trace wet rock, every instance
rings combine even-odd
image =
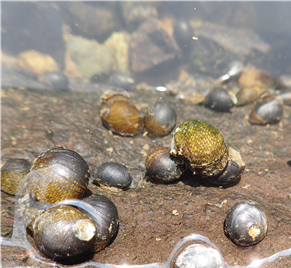
[[[49,55],[40,53],[40,52],[31,50],[33,51],[25,51],[19,54],[16,61],[17,65],[23,72],[36,76],[43,74],[46,72],[58,71],[59,69],[57,64],[55,60]]]
[[[89,79],[95,75],[108,74],[112,70],[113,62],[113,58],[109,50],[106,46],[100,44],[94,40],[89,40],[84,38],[80,36],[72,36],[67,40],[66,47],[67,45],[67,54],[70,60],[70,63],[75,65],[75,70],[77,71],[76,76],[81,75],[82,78]]]
[[[120,2],[120,6],[123,19],[128,27],[131,29],[136,29],[140,24],[148,19],[155,18],[157,17],[158,13],[156,7],[157,3],[151,2]]]
[[[137,72],[142,72],[147,71],[160,65],[163,63],[179,58],[181,54],[181,52],[176,42],[164,29],[160,21],[156,19],[151,19],[143,23],[132,35],[130,43],[130,58],[132,71]]]
[[[65,49],[62,34],[62,30],[63,16],[58,4],[54,2],[3,2],[2,5],[2,50],[8,54],[16,56],[23,51],[30,50],[35,50],[44,54],[48,54],[53,57],[61,69],[64,67],[64,57]]]
[[[243,62],[246,61],[250,61],[254,64],[258,63],[262,57],[262,55],[267,53],[270,49],[270,45],[265,42],[253,31],[249,29],[235,28],[204,22],[197,22],[191,24],[194,29],[194,36],[199,38],[195,41],[195,45],[191,53],[190,62],[193,71],[197,71],[217,76],[221,75],[221,69],[225,68],[229,63],[238,59]]]
[[[90,3],[82,2],[68,2],[65,4],[66,16],[66,21],[71,28],[73,34],[80,35],[86,38],[99,40],[99,42],[103,42],[111,33],[115,28],[116,18],[113,11],[103,3],[94,3],[94,5]]]
[[[129,35],[125,32],[115,32],[111,34],[111,35],[104,43],[104,44],[110,51],[114,58],[114,70],[120,71],[125,73],[129,73],[129,43],[129,39],[130,39]]]

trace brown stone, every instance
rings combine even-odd
[[[163,27],[161,22],[156,19],[151,19],[143,23],[132,35],[130,43],[130,53],[131,67],[132,71],[137,72],[143,72],[148,70],[168,61],[175,59],[180,57],[180,50],[176,42],[167,32]]]

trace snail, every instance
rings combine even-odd
[[[176,114],[175,110],[168,101],[164,100],[159,100],[154,103],[154,104],[150,106],[144,118],[144,126],[147,131],[151,134],[157,136],[164,136],[169,134],[175,126],[176,122]]]
[[[93,173],[93,182],[103,187],[108,187],[112,189],[126,189],[131,184],[132,180],[132,178],[128,172],[127,168],[123,165],[115,162],[106,162],[96,168]]]
[[[62,73],[57,71],[52,71],[54,72],[46,72],[38,77],[39,80],[45,84],[55,89],[63,90],[64,91],[68,91],[69,89],[68,85],[69,83],[67,76]]]
[[[159,147],[150,152],[146,160],[146,169],[148,173],[149,173],[151,177],[158,181],[169,182],[173,181],[177,179],[182,175],[186,168],[184,164],[177,158],[171,155],[168,148],[160,147]]]
[[[249,122],[253,124],[258,124],[262,125],[269,124],[274,124],[279,122],[283,114],[283,106],[280,100],[276,99],[277,98],[273,95],[268,93],[268,92],[264,92],[257,101],[254,108],[253,108],[249,117]]]
[[[111,200],[104,196],[96,194],[86,198],[82,201],[76,200],[67,200],[61,201],[65,205],[60,205],[46,209],[39,213],[31,222],[29,226],[33,236],[35,244],[41,253],[52,259],[58,261],[65,261],[70,262],[75,261],[77,257],[99,251],[108,245],[116,234],[118,229],[118,212],[116,207]]]
[[[191,267],[196,268],[194,267],[205,268],[223,268],[227,267],[226,265],[223,257],[219,251],[211,247],[202,245],[203,244],[192,244],[184,249],[179,255],[175,261],[175,263],[174,267],[177,268],[186,268]]]
[[[266,215],[264,211],[257,202],[251,201],[242,201],[235,204],[229,211],[226,217],[224,224],[224,231],[227,237],[234,243],[240,246],[251,246],[256,244],[263,240],[266,236],[268,228],[268,220]]]
[[[237,100],[236,106],[239,106],[246,105],[246,104],[254,102],[260,95],[262,93],[265,91],[265,87],[264,87],[260,85],[256,85],[252,86],[248,86],[244,87],[236,94]]]
[[[206,95],[204,103],[206,107],[217,111],[221,111],[226,112],[230,110],[236,103],[237,101],[236,97],[234,93],[230,91],[228,91],[220,87],[214,87],[214,88],[210,90],[210,92]]]
[[[1,171],[1,190],[8,194],[15,195],[16,193],[17,187],[22,178],[29,172],[31,164],[26,160],[24,159],[16,158],[14,159],[9,159],[5,161],[2,162]]]
[[[113,86],[119,87],[124,89],[127,91],[132,91],[134,82],[134,79],[129,76],[125,73],[120,71],[116,71],[112,72],[109,78],[109,83]]]
[[[39,251],[51,259],[58,261],[70,260],[74,261],[76,257],[90,250],[94,244],[94,239],[96,232],[96,228],[92,220],[74,207],[61,205],[51,208],[49,208],[38,214],[33,223],[32,226],[34,242]]]
[[[118,94],[111,94],[111,92],[106,92],[101,98],[101,102],[100,109],[101,107],[100,115],[104,125],[106,127],[113,132],[123,136],[133,136],[138,134],[143,128],[143,119],[140,115],[137,109],[130,101],[128,95]]]
[[[228,160],[228,149],[221,133],[213,126],[203,121],[197,120],[189,120],[177,127],[174,131],[172,139],[170,153],[174,156],[183,160],[192,171],[195,174],[205,177],[217,176],[223,171],[227,164]]]
[[[229,156],[227,164],[225,168],[222,172],[222,173],[216,176],[208,177],[207,176],[206,180],[214,184],[222,186],[229,186],[237,183],[240,179],[243,172],[245,168],[245,164],[241,157],[240,153],[231,147],[228,148],[229,152]]]
[[[59,146],[42,153],[33,161],[31,169],[27,176],[26,183],[30,193],[36,201],[51,203],[54,203],[66,199],[74,198],[78,199],[82,198],[87,188],[88,181],[90,176],[89,168],[86,162],[79,154],[74,151]]]

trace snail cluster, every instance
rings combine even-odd
[[[142,116],[134,104],[130,101],[130,97],[128,93],[124,91],[118,92],[106,91],[101,97],[100,110],[100,116],[104,126],[116,134],[123,136],[135,136],[145,129],[150,135],[157,136],[166,136],[172,131],[176,123],[176,114],[175,110],[169,102],[165,100],[157,100],[154,104],[150,106],[145,116]]]
[[[167,181],[178,179],[182,172],[183,168],[180,167],[184,165],[194,173],[215,184],[222,185],[228,185],[238,181],[243,173],[245,165],[240,155],[241,154],[231,147],[227,147],[222,135],[215,127],[203,121],[197,120],[189,120],[180,125],[174,130],[170,150],[166,150],[164,151],[156,149],[150,153],[146,161],[147,172],[153,177],[157,177],[157,179]],[[159,167],[159,171],[166,170],[163,175],[156,175],[158,171],[156,167]],[[173,177],[174,172],[180,171]],[[172,156],[172,161],[168,158]]]
[[[91,253],[97,252],[106,247],[112,240],[118,230],[118,212],[114,203],[108,198],[98,194],[92,195],[83,199],[89,180],[90,175],[89,168],[86,162],[79,154],[74,151],[58,146],[58,147],[48,150],[39,155],[33,162],[29,172],[22,180],[18,188],[22,191],[15,193],[18,195],[24,195],[24,197],[19,199],[24,220],[38,250],[46,256],[56,261],[63,262],[70,262],[74,261],[82,255],[87,255]],[[89,209],[83,209],[84,202]],[[22,204],[23,200],[28,200],[30,201]]]

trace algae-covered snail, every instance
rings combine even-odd
[[[221,133],[213,126],[203,121],[197,120],[189,120],[177,127],[174,131],[172,139],[170,153],[174,156],[183,160],[192,172],[206,179],[218,177],[221,180],[216,182],[219,184],[226,184],[220,177],[229,165],[232,165],[231,174],[227,171],[226,177],[227,183],[231,183],[239,178],[244,169],[245,164],[242,160],[239,153],[232,149],[230,155],[229,150],[226,144]],[[233,166],[233,162],[238,164]],[[215,183],[216,179],[211,181]],[[235,177],[232,173],[236,173]]]
[[[23,178],[24,196],[18,200],[22,212],[23,222],[27,227],[34,239],[36,247],[45,255],[54,260],[62,262],[69,262],[73,261],[80,256],[99,251],[108,245],[116,234],[118,229],[118,212],[114,203],[106,197],[101,195],[93,195],[81,200],[86,190],[90,173],[86,161],[77,153],[71,150],[59,146],[43,153],[34,160],[30,172]],[[54,203],[58,203],[55,205],[50,205]]]
[[[268,220],[266,215],[264,211],[258,203],[253,201],[242,201],[235,204],[229,211],[225,220],[224,225],[224,230],[226,235],[231,241],[240,246],[251,246],[256,244],[263,240],[266,236],[268,228]]]

